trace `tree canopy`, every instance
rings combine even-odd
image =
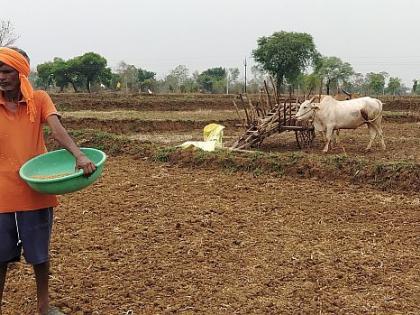
[[[56,58],[51,62],[42,63],[37,66],[38,77],[36,82],[38,86],[42,86],[46,88],[53,83],[62,91],[67,85],[71,84],[75,92],[77,92],[84,86],[87,91],[91,92],[91,84],[96,83],[102,83],[109,84],[112,77],[111,69],[107,68],[107,63],[106,59],[98,54],[92,52],[88,52],[81,56],[75,57],[66,61],[61,58]]]
[[[213,93],[217,91],[223,91],[226,83],[226,77],[227,73],[225,69],[221,67],[217,67],[215,68],[210,68],[206,70],[199,74],[197,81],[201,89],[205,91]]]
[[[369,90],[377,95],[382,94],[384,93],[385,85],[385,81],[388,74],[385,72],[375,73],[371,72],[366,75],[366,82]]]
[[[75,58],[73,62],[74,62],[74,67],[75,72],[79,74],[86,79],[86,90],[90,92],[90,87],[92,83],[97,82],[103,77],[107,78],[106,65],[107,67],[107,60],[103,57],[93,52],[88,52],[81,56]]]
[[[313,65],[319,56],[314,44],[312,36],[306,33],[287,32],[282,31],[276,32],[272,35],[268,37],[262,37],[257,40],[258,48],[252,51],[253,56],[256,62],[260,64],[263,69],[276,78],[278,90],[279,90],[285,79],[292,83],[309,65]]]
[[[316,67],[315,71],[321,78],[326,85],[327,93],[329,96],[331,84],[335,84],[338,88],[340,81],[346,83],[354,73],[352,66],[348,62],[343,62],[340,58],[336,57],[321,57]]]
[[[390,94],[394,95],[402,93],[401,92],[402,85],[401,83],[401,79],[400,79],[396,77],[390,77],[388,83],[388,87],[387,85],[386,91]]]

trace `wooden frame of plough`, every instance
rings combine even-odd
[[[270,78],[272,86],[271,94],[266,81],[264,81],[264,88],[260,91],[259,96],[257,101],[252,101],[249,96],[240,94],[239,98],[246,117],[244,124],[246,128],[246,132],[230,148],[240,150],[251,148],[259,147],[264,140],[266,138],[273,134],[288,131],[294,131],[298,147],[301,149],[311,147],[315,134],[312,123],[304,122],[300,122],[296,120],[295,115],[300,105],[299,97],[293,97],[291,93],[287,96],[280,97],[272,79]],[[239,108],[235,101],[233,102],[239,116]]]

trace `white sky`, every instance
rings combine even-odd
[[[251,53],[257,46],[257,39],[262,36],[269,36],[278,31],[306,32],[312,35],[318,51],[325,56],[336,56],[351,64],[355,71],[364,73],[386,71],[392,76],[398,76],[411,88],[413,78],[420,78],[420,43],[418,35],[420,0],[243,0],[117,0],[54,0],[0,0],[1,8],[0,19],[11,21],[20,37],[15,45],[29,52],[33,66],[59,57],[67,59],[92,51],[100,54],[108,60],[108,64],[114,69],[120,61],[155,72],[162,77],[178,65],[185,65],[192,72],[196,70],[201,71],[213,67],[238,67],[242,72],[244,58],[248,57],[248,65],[252,65]]]

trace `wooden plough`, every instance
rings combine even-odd
[[[260,146],[264,139],[275,133],[280,133],[286,131],[294,131],[298,147],[302,149],[310,147],[315,136],[314,129],[311,123],[300,122],[295,119],[295,115],[300,105],[298,98],[294,98],[290,95],[284,98],[279,97],[273,83],[273,98],[264,80],[264,88],[260,92],[258,101],[253,103],[247,95],[248,107],[243,95],[239,96],[246,116],[246,120],[245,124],[247,129],[245,133],[233,144],[232,149],[245,149]],[[238,106],[234,100],[234,107],[239,111]]]

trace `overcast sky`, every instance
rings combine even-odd
[[[312,35],[318,51],[325,56],[336,56],[351,64],[355,71],[363,73],[386,71],[392,76],[400,77],[406,85],[411,86],[413,78],[420,78],[420,43],[418,39],[420,20],[420,0],[234,0],[117,0],[54,0],[0,0],[2,7],[0,19],[11,21],[20,37],[16,45],[27,51],[31,58],[33,67],[40,63],[51,61],[55,56],[67,59],[92,51],[103,55],[114,70],[120,61],[155,72],[162,77],[178,65],[184,65],[192,72],[196,70],[201,71],[213,67],[239,67],[242,73],[244,57],[248,58],[248,65],[252,65],[251,51],[256,48],[259,37],[272,35],[276,31],[306,32]]]

